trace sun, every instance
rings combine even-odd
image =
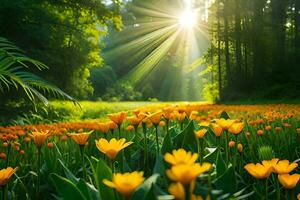
[[[195,10],[188,9],[181,13],[181,14],[178,19],[178,22],[181,27],[186,28],[193,28],[197,23],[197,14]]]

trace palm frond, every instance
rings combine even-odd
[[[73,101],[76,104],[78,104],[76,100],[72,97],[60,89],[56,86],[48,82],[42,78],[30,72],[25,70],[31,67],[34,67],[40,70],[43,70],[48,68],[46,65],[40,62],[25,55],[23,50],[22,50],[6,39],[0,36],[0,92],[4,92],[4,89],[10,90],[12,86],[17,90],[22,89],[30,100],[34,101],[37,99],[41,101],[46,105],[49,105],[48,99],[43,95],[45,94],[52,95],[57,98],[61,97],[65,99]]]

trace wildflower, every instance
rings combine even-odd
[[[300,178],[300,175],[298,174],[291,174],[293,175],[285,174],[279,174],[278,177],[278,179],[282,186],[287,189],[291,189],[295,187],[297,184]]]
[[[269,125],[265,127],[266,132],[267,131],[269,131],[273,128]]]
[[[223,130],[228,130],[235,121],[236,120],[227,119],[227,120],[223,118],[219,119],[217,119],[216,122],[219,126],[221,126]]]
[[[128,131],[133,131],[134,130],[134,126],[132,125],[128,125],[130,126],[127,126],[125,130]]]
[[[2,169],[0,171],[0,186],[3,186],[7,184],[11,177],[17,170],[19,168],[6,167],[8,168]]]
[[[115,158],[120,151],[133,143],[134,142],[126,142],[126,139],[124,138],[117,140],[114,138],[112,138],[109,142],[105,139],[101,138],[101,139],[95,141],[97,146],[98,150],[105,154],[111,159],[115,159]]]
[[[244,123],[240,122],[238,123],[233,123],[228,130],[229,132],[235,134],[236,135],[240,133],[243,129],[244,127]]]
[[[94,131],[89,131],[91,132],[84,133],[70,134],[66,134],[79,145],[81,146],[85,146],[86,145],[91,133]]]
[[[24,141],[25,143],[29,143],[31,140],[31,138],[29,137],[24,137]]]
[[[196,179],[199,175],[205,172],[210,170],[212,165],[209,163],[203,163],[203,165],[200,165],[199,163],[195,163],[190,165],[185,164],[181,164],[172,166],[171,169],[166,170],[166,173],[169,178],[174,181],[179,182],[185,185],[190,183]]]
[[[294,170],[294,169],[298,167],[298,164],[296,163],[292,163],[290,164],[288,160],[279,160],[277,164],[273,166],[274,170],[274,172],[278,173],[279,174],[287,174]]]
[[[262,130],[258,130],[257,132],[257,136],[258,135],[260,136],[264,134],[264,131]]]
[[[195,132],[195,136],[198,138],[203,138],[205,135],[207,131],[207,129],[201,129]]]
[[[162,127],[166,126],[166,122],[164,121],[160,121],[159,124],[160,127]]]
[[[270,160],[263,160],[262,163],[264,166],[268,166],[271,167],[273,173],[274,172],[275,172],[274,168],[277,164],[279,160],[278,158],[274,158]]]
[[[123,173],[125,174],[117,173],[113,174],[112,181],[110,181],[106,179],[103,180],[103,183],[109,187],[116,189],[117,193],[118,192],[125,197],[130,197],[131,195],[143,182],[144,181],[143,172],[139,172],[135,171],[136,172],[128,173]]]
[[[215,123],[211,124],[213,131],[216,137],[220,137],[222,133],[223,130],[222,127],[217,124],[213,124]]]
[[[108,129],[113,130],[118,128],[118,126],[115,122],[111,121],[109,123],[108,121],[109,127],[110,128]]]
[[[19,153],[20,155],[24,155],[25,153],[25,151],[24,150],[20,150]]]
[[[0,159],[6,160],[7,157],[5,153],[3,152],[1,152],[0,155]]]
[[[272,167],[269,165],[266,166],[259,163],[255,164],[254,163],[250,163],[246,165],[245,164],[244,168],[249,174],[258,179],[263,179],[269,177],[269,175],[270,175],[272,171]]]
[[[239,143],[237,146],[238,152],[241,153],[242,153],[243,149],[243,145]]]
[[[234,141],[230,141],[228,145],[229,145],[230,148],[234,148],[235,144],[235,142]]]
[[[50,149],[54,147],[54,146],[53,142],[49,142],[47,145],[48,148]]]
[[[2,147],[6,148],[8,145],[7,141],[6,143],[5,141],[2,145]]]
[[[168,192],[175,197],[176,200],[185,200],[185,190],[183,185],[179,182],[175,183],[170,184],[170,186],[168,188]]]
[[[126,112],[117,112],[119,113],[109,114],[107,115],[111,120],[119,126],[121,125],[126,118],[127,115]]]
[[[244,133],[247,135],[245,136],[249,138],[251,135],[251,133],[249,132]]]
[[[35,143],[38,148],[41,148],[44,143],[49,136],[50,136],[49,131],[35,131],[30,134],[30,135],[33,139]]]
[[[110,124],[108,123],[98,123],[98,130],[99,130],[103,133],[105,134],[109,132],[110,128]]]
[[[198,157],[198,155],[197,153],[187,152],[186,150],[182,149],[177,149],[179,150],[174,150],[173,149],[172,154],[168,153],[167,152],[164,156],[165,161],[171,164],[171,165],[175,165],[184,164],[189,165],[194,164]]]
[[[155,125],[158,125],[160,122],[161,118],[163,114],[162,111],[158,111],[158,112],[148,115],[147,118],[148,119]]]

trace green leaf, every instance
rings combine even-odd
[[[230,119],[230,118],[227,112],[225,111],[224,111],[220,114],[220,118],[229,119]]]
[[[59,158],[58,160],[59,162],[62,166],[65,174],[67,178],[75,184],[77,184],[79,180],[80,179],[76,177],[65,165]]]
[[[157,200],[157,197],[154,190],[154,186],[152,183],[150,190],[149,191],[144,199],[147,200]]]
[[[156,161],[153,169],[153,174],[154,174],[156,173],[161,175],[161,177],[164,173],[165,169],[163,160],[163,156],[161,154],[156,157]]]
[[[171,153],[173,149],[172,141],[170,133],[167,133],[165,137],[164,136],[163,144],[161,148],[161,151],[163,155],[168,152]]]
[[[217,173],[217,177],[219,177],[225,173],[227,169],[226,165],[221,155],[221,152],[219,152],[217,157],[216,168]]]
[[[132,196],[131,200],[142,200],[146,199],[147,196],[152,187],[152,185],[156,182],[158,177],[159,177],[159,174],[154,174],[148,178],[137,190]]]
[[[190,147],[190,150],[193,146],[197,146],[196,139],[194,132],[194,126],[192,121],[190,121],[186,127],[175,137],[174,142],[176,148],[182,148],[186,147],[186,148]]]
[[[231,164],[227,170],[226,170],[224,174],[223,174],[214,181],[216,182],[214,182],[216,186],[224,191],[224,192],[232,194],[237,191],[237,184],[234,170]]]
[[[111,180],[112,178],[112,172],[111,170],[104,161],[100,158],[99,158],[95,172],[97,174],[94,174],[98,187],[97,187],[99,190],[101,198],[105,200],[108,199],[114,199],[114,194],[113,189],[109,188],[108,186],[104,185],[103,180],[106,179]]]
[[[52,174],[50,174],[50,179],[54,185],[59,195],[64,199],[70,199],[83,200],[87,200],[81,192],[76,186],[76,185],[69,180],[54,173]]]
[[[97,190],[94,186],[87,183],[82,179],[80,179],[77,185],[78,188],[82,193],[88,200],[100,200],[100,196],[98,191]]]
[[[209,152],[204,158],[204,160],[205,162],[214,163],[216,162],[218,155],[218,149],[216,148],[206,148]]]

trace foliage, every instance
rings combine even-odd
[[[34,67],[40,70],[47,69],[47,66],[40,62],[36,60],[30,58],[24,55],[23,51],[10,42],[4,38],[0,37],[0,91],[4,94],[6,90],[10,90],[13,86],[17,90],[23,90],[28,98],[32,101],[38,99],[44,103],[44,104],[48,105],[48,101],[46,97],[41,93],[51,94],[57,97],[63,97],[69,100],[75,101],[73,98],[54,85],[46,81],[40,77],[32,73],[28,72],[30,67]]]
[[[14,1],[8,0],[2,0],[0,10],[0,35],[5,37],[14,42],[19,46],[27,51],[30,56],[41,61],[50,67],[46,72],[37,72],[45,77],[70,94],[79,98],[84,98],[93,91],[88,80],[90,68],[103,65],[103,60],[100,55],[102,46],[102,37],[105,36],[109,27],[113,27],[120,30],[122,26],[121,18],[119,14],[120,0],[113,1],[109,6],[104,0],[94,1],[93,0],[83,1],[76,0],[72,1],[65,1],[61,0],[57,1],[47,0],[26,0],[28,1],[18,0]]]

